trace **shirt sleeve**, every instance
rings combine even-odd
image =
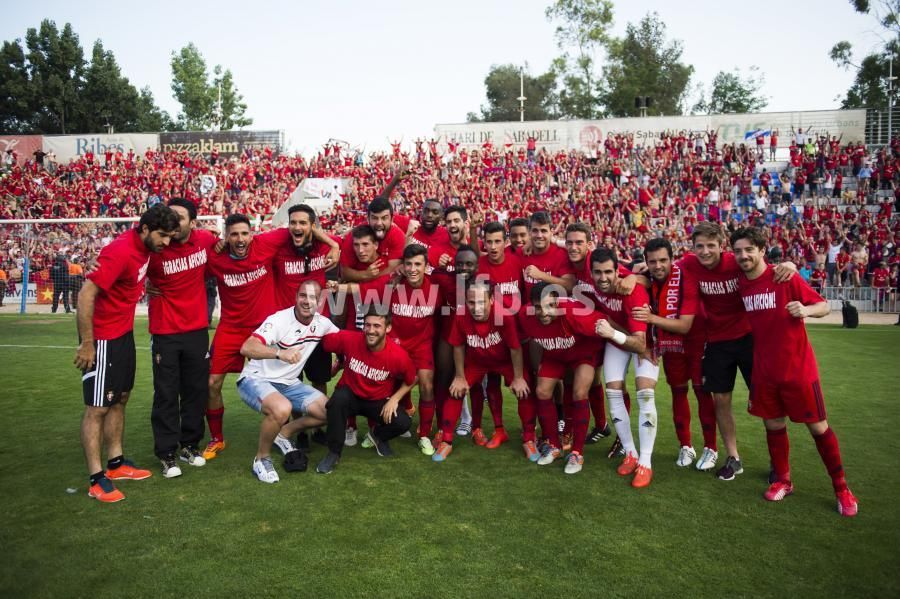
[[[816,304],[825,301],[821,295],[811,288],[811,286],[799,276],[793,276],[790,280],[792,298],[806,306]]]
[[[597,321],[606,319],[606,316],[601,313],[594,311],[590,311],[586,308],[582,308],[574,307],[566,314],[565,318],[575,332],[580,335],[586,337],[597,337],[596,330],[596,325]]]
[[[647,332],[647,323],[635,320],[633,316],[632,308],[638,306],[642,306],[649,303],[649,297],[646,291],[643,287],[637,286],[631,294],[625,298],[624,303],[629,333]]]
[[[683,269],[682,271],[682,282],[680,290],[680,297],[679,314],[684,316],[691,315],[696,315],[699,309],[699,304],[700,300],[698,292],[697,286],[688,283],[687,276]]]
[[[97,268],[86,277],[104,291],[109,291],[125,270],[129,261],[127,256],[121,256],[117,251],[119,244],[110,244],[100,252],[97,261]]]
[[[291,242],[290,231],[286,228],[279,228],[267,232],[254,235],[252,244],[257,246],[256,250],[259,254],[260,260],[266,261],[274,257],[278,250],[286,244]]]
[[[397,378],[402,380],[403,383],[407,385],[412,385],[417,375],[416,370],[407,352],[402,348],[396,345],[395,345],[398,363],[397,366]]]
[[[349,331],[339,331],[334,333],[325,335],[322,340],[322,347],[327,352],[342,354],[346,352],[346,342],[349,336],[353,333]]]
[[[251,335],[255,337],[268,346],[275,344],[281,336],[281,330],[280,332],[278,313],[276,313],[269,316]]]
[[[353,250],[352,239],[352,233],[347,233],[340,243],[341,255],[339,262],[340,265],[352,268],[355,261],[355,254]]]
[[[394,225],[388,232],[384,241],[387,246],[385,250],[385,256],[386,260],[400,260],[404,249],[405,241],[405,235],[400,229]]]

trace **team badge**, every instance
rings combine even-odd
[[[108,402],[112,402],[114,398],[114,393],[113,391],[109,391],[106,393],[106,397]]]

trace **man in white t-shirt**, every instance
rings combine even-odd
[[[300,430],[322,426],[326,421],[326,397],[318,390],[300,381],[299,377],[307,360],[324,335],[338,332],[337,327],[327,318],[316,312],[322,286],[315,280],[306,280],[298,289],[295,306],[281,310],[269,316],[243,344],[241,354],[249,359],[237,380],[239,396],[249,406],[264,416],[260,429],[258,449],[251,469],[260,481],[268,483],[278,482],[279,478],[271,460],[270,451],[274,442],[285,455],[285,468],[289,471],[304,471],[308,462],[307,457],[293,446],[290,437]],[[295,418],[288,422],[293,412]]]

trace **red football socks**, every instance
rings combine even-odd
[[[549,443],[558,448],[560,447],[560,443],[557,422],[558,424],[556,406],[551,398],[550,400],[537,400],[537,413],[542,429],[542,433]]]
[[[556,429],[556,414],[555,407],[552,401],[544,402],[538,402],[533,392],[527,395],[524,399],[518,400],[518,413],[522,426],[523,433],[522,434],[523,442],[536,441],[536,436],[535,432],[536,426],[536,422],[539,412],[539,405],[544,403],[548,404],[553,415],[550,421],[552,424],[551,428],[555,433]],[[542,418],[541,423],[542,429],[545,424]]]
[[[778,430],[766,430],[767,440],[767,444],[771,463],[778,480],[785,483],[790,482],[789,451],[789,439],[786,427]]]
[[[688,399],[688,389],[686,385],[684,386],[671,386],[673,419],[676,433],[680,446],[691,446],[691,420],[690,407]]]
[[[699,418],[701,425],[704,441],[704,446],[717,451],[717,425],[715,413],[715,404],[710,392],[705,391],[699,386],[694,386],[694,392],[698,400],[699,408]]]
[[[828,428],[823,434],[813,437],[820,455],[832,480],[833,487],[836,493],[847,489],[838,441],[832,429]]]
[[[573,401],[574,431],[574,435],[572,449],[573,452],[583,453],[584,446],[590,421],[590,413],[589,402],[586,400]]]
[[[606,427],[607,421],[605,407],[605,398],[603,385],[594,385],[590,388],[589,395],[590,409],[593,415],[595,427],[602,429]]]
[[[206,417],[211,440],[223,441],[223,421],[224,407],[212,410],[208,409],[206,411]]]

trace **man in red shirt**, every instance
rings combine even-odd
[[[750,400],[748,407],[749,413],[762,418],[766,429],[768,447],[775,478],[763,496],[770,501],[780,501],[793,492],[789,463],[789,444],[785,418],[794,422],[805,423],[813,437],[822,460],[831,479],[837,500],[837,510],[842,516],[852,517],[858,513],[858,503],[846,483],[838,440],[828,425],[816,359],[806,333],[804,319],[808,317],[820,318],[831,312],[828,303],[799,277],[793,277],[784,284],[776,284],[774,268],[764,262],[767,240],[760,230],[755,228],[741,228],[732,234],[731,243],[743,275],[740,279],[740,293],[754,336],[754,366]]]
[[[363,265],[356,261],[353,249],[353,237],[349,231],[345,236],[341,245],[341,276],[343,280],[350,282],[357,282],[368,281],[392,273],[400,263],[400,259],[403,249],[406,244],[406,237],[399,227],[393,224],[393,208],[388,198],[379,196],[370,202],[367,211],[368,224],[375,232],[378,251],[377,271],[369,265]]]
[[[493,290],[487,281],[476,279],[465,290],[465,310],[456,314],[448,340],[453,349],[455,376],[449,388],[449,396],[445,401],[443,417],[443,437],[433,457],[433,461],[445,461],[452,451],[453,430],[452,425],[459,416],[465,396],[471,386],[481,382],[485,375],[493,373],[503,376],[507,385],[519,401],[519,414],[523,428],[523,448],[527,457],[532,461],[536,461],[538,456],[535,444],[535,422],[536,400],[528,381],[530,377],[524,368],[522,352],[515,317],[505,311],[494,309]],[[541,423],[553,427],[553,423]]]
[[[379,313],[379,307],[371,306],[364,318],[363,331],[342,331],[325,337],[322,341],[327,351],[345,355],[345,365],[341,378],[327,404],[327,432],[329,453],[317,464],[317,473],[328,474],[332,472],[340,460],[346,436],[345,431],[347,418],[360,413],[377,424],[367,435],[380,456],[388,457],[394,454],[388,442],[410,428],[411,418],[398,404],[417,382],[415,368],[407,353],[394,341],[388,338],[391,328],[392,318],[390,312]]]
[[[603,367],[610,407],[610,413],[619,439],[625,452],[625,456],[617,471],[620,476],[635,474],[631,484],[634,488],[648,487],[652,479],[652,455],[657,429],[657,412],[655,404],[655,387],[660,369],[647,350],[646,335],[647,324],[634,319],[634,308],[649,304],[649,297],[643,286],[636,286],[629,295],[622,295],[616,292],[619,277],[617,252],[608,248],[598,248],[590,254],[591,275],[595,285],[598,307],[618,330],[612,340],[605,345]],[[631,360],[635,360],[635,382],[639,413],[639,429],[640,451],[639,455],[633,440],[629,413],[625,406],[623,394],[626,374]]]
[[[191,466],[204,466],[205,462],[197,447],[204,434],[203,416],[208,394],[209,363],[208,352],[209,344],[205,281],[207,251],[217,243],[217,237],[209,231],[196,228],[196,206],[184,198],[175,198],[168,204],[178,217],[180,226],[172,241],[162,252],[151,254],[147,277],[150,283],[148,312],[152,359],[154,392],[151,421],[154,437],[154,452],[162,464],[162,473],[165,478],[179,477],[182,472],[176,461],[177,457]]]
[[[124,479],[140,480],[152,476],[150,471],[136,468],[132,461],[124,459],[122,447],[125,409],[134,381],[136,359],[133,332],[135,306],[142,296],[151,253],[163,251],[179,228],[178,216],[169,208],[160,203],[142,214],[137,227],[126,232],[102,249],[97,260],[97,268],[87,276],[78,297],[77,323],[80,341],[74,360],[75,366],[82,370],[83,394],[85,409],[81,425],[81,438],[90,477],[89,495],[103,502],[116,502],[125,498],[111,481]],[[101,450],[104,440],[109,458],[105,471],[101,464]]]
[[[407,217],[399,215],[394,215],[394,222],[401,230],[406,232],[406,243],[423,245],[427,250],[432,247],[449,245],[450,241],[446,227],[441,225],[444,211],[440,202],[432,197],[424,201],[421,208],[419,222],[413,221]]]
[[[680,264],[672,263],[673,251],[670,241],[657,237],[645,244],[644,253],[651,281],[651,304],[633,309],[633,317],[653,327],[654,354],[662,358],[667,381],[672,392],[674,425],[680,448],[676,464],[680,467],[689,466],[697,456],[691,441],[691,419],[688,398],[688,383],[692,383],[699,406],[699,412],[704,441],[704,448],[697,466],[697,470],[711,470],[715,465],[717,458],[715,406],[711,394],[702,389],[702,372],[701,363],[706,337],[705,325],[695,290],[684,285]]]

